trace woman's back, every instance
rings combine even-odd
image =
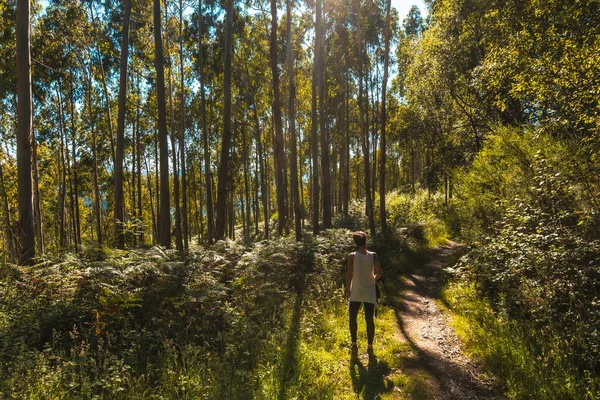
[[[376,295],[374,269],[374,253],[368,251],[365,255],[358,251],[354,252],[353,271],[350,296],[350,301],[365,302],[376,304]]]

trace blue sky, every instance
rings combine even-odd
[[[404,19],[408,13],[412,5],[417,5],[420,9],[422,17],[425,18],[427,15],[427,8],[423,0],[391,0],[391,4],[394,9],[398,10],[401,22]]]

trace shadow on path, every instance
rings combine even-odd
[[[400,356],[402,368],[415,372],[421,371],[426,372],[429,390],[435,394],[434,398],[451,399],[490,399],[501,398],[491,383],[482,376],[476,365],[469,360],[461,351],[460,342],[452,330],[448,328],[446,315],[435,303],[440,297],[442,287],[441,268],[456,259],[463,250],[454,243],[436,248],[427,254],[427,261],[416,265],[408,272],[400,289],[401,294],[394,299],[398,327],[410,349],[406,355]],[[418,398],[419,393],[413,393]]]

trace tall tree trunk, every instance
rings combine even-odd
[[[66,179],[68,180],[69,198],[69,213],[70,225],[71,229],[68,230],[68,245],[70,246],[75,241],[74,237],[75,227],[75,209],[74,211],[73,184],[71,166],[71,162],[70,158],[66,122],[63,118],[63,132],[64,136],[63,140],[64,146],[64,152],[66,164]],[[59,100],[62,105],[62,92],[63,91],[59,90]],[[64,107],[62,111],[64,119]]]
[[[59,113],[60,141],[60,167],[59,171],[61,172],[60,176],[61,182],[60,186],[59,199],[60,225],[60,248],[63,252],[67,246],[65,214],[66,188],[66,172],[65,147],[65,122],[62,104],[61,87],[60,80],[56,88]]]
[[[169,111],[169,126],[171,145],[173,172],[174,203],[175,207],[175,230],[176,248],[179,253],[183,252],[183,246],[181,226],[180,190],[178,158],[176,143],[177,133],[176,135],[175,119],[173,103],[173,88],[172,67],[169,66],[168,73]],[[165,40],[166,44],[167,52],[170,53],[171,36],[168,33]],[[169,23],[168,8],[169,7],[165,6],[165,20],[168,27]],[[172,65],[170,61],[168,65]]]
[[[305,213],[305,206],[304,193],[303,180],[302,178],[304,175],[302,167],[303,165],[302,146],[299,146],[299,153],[298,158],[301,162],[298,162],[299,182],[299,193],[300,209],[301,207],[300,215],[302,228],[304,228],[305,218],[304,211]],[[301,137],[300,135],[299,140],[301,144]]]
[[[145,156],[144,159],[146,168],[147,184],[149,195],[150,206],[152,219],[153,231],[153,244],[156,244],[156,239],[158,235],[158,230],[155,212],[154,210],[152,186],[150,175],[150,172],[147,160]]]
[[[261,135],[259,118],[257,108],[258,106],[253,93],[251,97],[253,105],[253,113],[255,129],[255,138],[257,146],[259,174],[261,198],[263,206],[265,239],[269,238],[269,216],[266,182],[266,175]]]
[[[189,247],[188,238],[189,238],[188,225],[187,200],[187,182],[186,159],[185,134],[185,88],[184,83],[185,77],[183,51],[183,0],[180,0],[179,5],[179,38],[180,78],[181,93],[180,94],[180,137],[179,135],[180,145],[181,183],[181,193],[182,197],[181,206],[181,210],[183,246],[186,251]]]
[[[358,22],[358,26],[357,55],[359,59],[359,92],[358,97],[361,133],[361,143],[363,152],[364,166],[364,180],[366,200],[366,212],[368,217],[371,236],[375,234],[375,227],[373,213],[373,203],[371,195],[369,143],[368,136],[368,128],[367,123],[365,120],[365,101],[363,97],[363,82],[364,74],[363,69],[364,49],[362,41],[362,30],[360,5],[359,3],[357,12]]]
[[[210,150],[208,146],[208,134],[206,116],[205,93],[204,83],[203,60],[203,39],[204,35],[202,17],[202,0],[199,0],[198,5],[198,20],[199,42],[199,75],[200,83],[201,105],[202,135],[204,158],[204,167],[205,177],[207,212],[207,225],[208,243],[212,245],[214,237],[214,226],[213,203],[212,199],[213,197],[211,179],[210,154]]]
[[[270,47],[270,56],[272,77],[273,97],[273,114],[275,129],[275,171],[276,193],[278,212],[278,233],[281,235],[287,223],[287,210],[285,204],[284,171],[283,148],[283,137],[281,116],[280,103],[279,78],[277,47],[277,0],[271,0],[271,24]]]
[[[43,221],[41,211],[41,204],[39,186],[39,173],[38,162],[37,143],[34,139],[32,145],[33,155],[33,161],[34,205],[34,221],[36,236],[36,242],[37,250],[38,254],[42,255],[45,253],[45,249],[43,231]]]
[[[260,204],[259,199],[259,180],[258,151],[255,151],[254,164],[254,188],[253,192],[254,200],[254,214],[255,236],[258,237],[259,233]]]
[[[223,130],[220,162],[218,174],[217,205],[216,215],[217,213],[216,230],[215,235],[217,240],[225,239],[227,204],[227,187],[229,175],[229,155],[232,137],[231,128],[231,80],[232,58],[232,39],[233,34],[232,30],[233,14],[234,9],[233,0],[227,0],[226,23],[225,54],[224,79],[224,95]]]
[[[92,138],[93,173],[94,204],[94,215],[97,240],[99,245],[103,245],[103,238],[101,225],[100,202],[100,195],[98,181],[98,167],[97,144],[96,118],[92,108],[92,93],[91,70],[90,70],[87,76],[87,83],[88,111],[90,122],[90,127]]]
[[[320,43],[319,54],[319,64],[320,64],[318,81],[319,91],[319,116],[321,145],[322,181],[323,203],[323,229],[330,229],[332,226],[332,210],[331,189],[329,140],[328,135],[327,120],[326,101],[325,56],[324,34],[321,21]],[[322,19],[321,13],[317,16]],[[320,2],[324,0],[316,0]]]
[[[386,234],[388,229],[387,224],[385,197],[386,192],[385,187],[386,152],[386,130],[387,116],[386,101],[387,85],[389,61],[390,24],[391,4],[391,0],[387,0],[386,22],[385,33],[384,69],[382,85],[381,123],[380,156],[380,170],[379,174],[380,182],[379,188],[380,204],[380,218],[382,231]]]
[[[169,248],[171,247],[170,222],[169,172],[168,157],[168,150],[166,118],[166,108],[164,78],[164,60],[162,38],[161,15],[161,0],[153,0],[153,16],[154,22],[155,52],[156,84],[158,108],[158,122],[159,136],[160,158],[160,190],[159,221],[158,228],[160,245]]]
[[[350,139],[349,135],[350,129],[349,100],[350,94],[349,95],[348,70],[346,65],[345,90],[345,115],[344,119],[345,125],[344,142],[342,151],[344,155],[343,179],[342,200],[342,211],[344,216],[347,217],[349,212],[350,184]]]
[[[298,159],[297,154],[296,131],[295,87],[294,80],[294,58],[292,40],[292,0],[286,0],[287,14],[287,44],[289,91],[289,127],[291,147],[291,196],[294,209],[295,235],[296,241],[301,241],[301,224],[300,201],[298,189]]]
[[[316,5],[314,55],[312,77],[311,126],[311,146],[312,168],[312,202],[311,200],[312,215],[313,235],[319,234],[319,180],[318,157],[319,148],[318,141],[318,124],[317,101],[317,94],[319,78],[321,43],[322,36],[321,31],[321,0],[317,0]]]
[[[0,164],[0,188],[2,199],[3,205],[4,219],[6,242],[6,248],[8,252],[10,262],[14,263],[17,259],[17,253],[14,246],[14,235],[13,230],[11,226],[9,206],[6,191],[4,180],[2,164]]]
[[[136,142],[137,174],[136,172],[137,180],[137,217],[141,224],[143,221],[142,196],[142,185],[141,162],[141,156],[143,149],[141,142],[141,130],[140,125],[138,120],[136,132]],[[139,243],[144,246],[144,229],[140,229]],[[135,208],[135,204],[133,207]],[[138,117],[139,119],[139,112]]]
[[[129,45],[129,31],[131,12],[131,0],[124,0],[124,15],[122,31],[119,89],[117,134],[116,143],[116,148],[114,172],[114,193],[115,199],[114,212],[115,222],[116,244],[117,248],[124,248],[124,238],[123,229],[124,217],[123,172],[124,142],[127,83]]]
[[[33,139],[33,127],[32,104],[30,43],[30,0],[17,0],[16,19],[16,50],[17,88],[18,97],[17,108],[17,158],[18,182],[19,230],[19,265],[31,265],[35,256],[35,241],[33,211],[32,173],[31,162],[31,150]]]
[[[173,165],[173,174],[174,180],[173,184],[174,188],[175,218],[175,226],[176,246],[177,252],[183,252],[183,245],[181,227],[181,218],[179,180],[178,156],[176,146],[176,139],[173,104],[172,99],[172,81],[171,70],[169,69],[168,77],[169,91],[170,124],[170,134]]]
[[[250,193],[249,173],[250,175],[249,166],[249,147],[247,141],[247,133],[244,128],[242,128],[243,142],[244,181],[245,201],[245,209],[246,207],[244,223],[245,229],[245,240],[249,240],[251,224],[250,205]]]
[[[73,175],[72,175],[74,190],[73,188],[74,210],[74,227],[76,251],[79,252],[81,245],[81,236],[79,202],[78,176],[77,171],[78,171],[76,149],[76,137],[75,110],[73,82],[71,82],[70,92],[71,112],[71,118],[72,136],[71,134],[73,165]]]
[[[137,225],[137,221],[138,217],[137,212],[137,204],[136,181],[137,177],[136,170],[136,155],[139,151],[138,148],[139,144],[137,140],[138,133],[140,129],[139,127],[140,123],[139,120],[140,114],[138,105],[136,105],[135,119],[132,124],[131,137],[132,148],[131,153],[131,177],[129,186],[130,190],[131,206],[131,219],[133,220],[134,226]],[[132,234],[132,245],[135,247],[138,243],[136,234]],[[135,84],[134,80],[132,79],[131,85],[134,86]]]

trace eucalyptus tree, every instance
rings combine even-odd
[[[364,182],[366,201],[366,213],[368,217],[370,231],[371,235],[375,235],[375,228],[373,202],[371,190],[370,151],[368,129],[365,113],[368,109],[368,101],[365,101],[364,90],[365,73],[364,68],[366,53],[364,42],[363,19],[360,0],[355,0],[356,24],[356,54],[358,62],[358,69],[357,67],[359,89],[357,98],[359,110],[361,138],[361,145],[363,154],[364,174]]]
[[[319,169],[318,163],[319,153],[319,127],[318,120],[319,116],[317,103],[319,86],[318,85],[320,74],[319,70],[321,57],[322,23],[321,9],[322,5],[321,0],[317,0],[315,10],[315,35],[313,51],[314,56],[313,60],[312,83],[311,123],[311,146],[312,172],[311,176],[312,186],[311,197],[312,219],[312,229],[313,235],[317,235],[319,232]]]
[[[16,60],[18,101],[17,112],[17,158],[18,176],[19,232],[19,265],[28,265],[32,263],[35,255],[35,243],[33,213],[32,175],[31,164],[31,147],[34,139],[33,132],[31,81],[30,30],[30,0],[17,0],[16,25]]]
[[[123,16],[120,65],[119,84],[117,136],[116,137],[116,149],[114,171],[114,210],[115,222],[116,244],[117,248],[123,248],[125,240],[123,232],[124,217],[123,178],[124,136],[125,132],[125,122],[127,91],[127,82],[129,51],[129,32],[132,4],[131,0],[124,0],[123,5]]]
[[[210,157],[210,152],[208,144],[208,132],[206,110],[205,87],[204,58],[204,41],[205,31],[203,21],[202,4],[202,0],[199,0],[197,13],[198,25],[198,77],[200,85],[201,109],[200,107],[204,167],[204,178],[206,194],[207,218],[207,225],[208,243],[212,244],[214,237],[213,196],[212,191]]]
[[[323,17],[323,6],[324,0],[317,0],[316,15],[316,24],[315,35],[319,37],[318,47],[317,82],[317,87],[319,100],[318,107],[318,112],[319,130],[321,149],[321,179],[323,210],[323,228],[328,229],[332,227],[332,211],[331,190],[330,167],[330,158],[328,121],[327,98],[327,88],[325,72],[326,68],[326,59],[325,55],[326,45],[326,41]]]
[[[225,237],[226,219],[227,189],[229,173],[229,159],[232,139],[231,118],[231,81],[233,34],[234,0],[227,0],[225,35],[224,64],[224,82],[223,86],[224,92],[223,130],[220,160],[218,175],[218,182],[216,215],[216,227],[215,236],[217,240],[224,239]]]
[[[289,93],[288,108],[288,117],[291,146],[291,166],[290,170],[291,178],[291,189],[294,214],[295,237],[297,242],[301,240],[301,226],[300,201],[298,183],[298,164],[296,137],[296,116],[294,70],[294,57],[292,35],[292,11],[293,7],[292,0],[286,0],[287,22],[287,47],[288,69],[288,89]]]
[[[171,248],[171,241],[170,228],[171,230],[170,207],[169,178],[168,151],[166,117],[166,105],[164,71],[164,56],[162,38],[162,29],[161,0],[153,0],[153,8],[155,51],[156,85],[158,114],[158,125],[160,156],[160,198],[158,223],[159,243],[167,248]]]
[[[386,121],[387,117],[386,110],[386,95],[388,75],[390,44],[391,5],[391,0],[387,0],[385,33],[384,68],[382,87],[381,124],[380,155],[380,186],[379,190],[380,202],[380,222],[382,230],[385,234],[387,231],[387,221],[385,195],[386,194],[385,187],[386,157]]]
[[[281,116],[279,78],[277,39],[277,0],[271,0],[271,22],[270,45],[270,61],[272,77],[273,98],[272,101],[273,117],[275,126],[275,172],[276,190],[278,213],[278,234],[282,234],[287,222],[287,209],[285,205],[284,175],[283,146],[284,146]]]

